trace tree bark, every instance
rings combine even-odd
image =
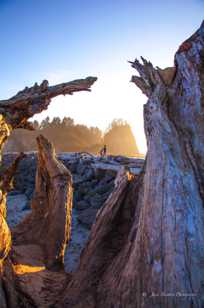
[[[99,213],[95,224],[92,228],[89,240],[82,254],[79,267],[68,285],[56,307],[123,308],[156,308],[200,308],[204,306],[204,212],[203,208],[204,194],[204,123],[203,119],[204,109],[204,21],[199,30],[191,37],[181,45],[175,56],[175,67],[164,70],[155,67],[149,62],[142,58],[142,65],[137,59],[130,64],[138,71],[140,76],[133,76],[132,80],[149,99],[144,106],[144,123],[148,149],[144,170],[138,178],[130,178],[124,173],[123,177]]]

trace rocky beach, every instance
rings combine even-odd
[[[73,197],[72,226],[71,235],[71,239],[67,247],[65,255],[65,270],[72,273],[76,268],[78,264],[81,252],[88,238],[92,224],[94,223],[97,212],[103,205],[111,193],[114,187],[114,183],[117,173],[123,168],[138,176],[144,163],[143,159],[124,157],[126,156],[114,156],[100,157],[92,155],[88,153],[60,153],[57,158],[68,168],[72,175],[74,192]],[[27,214],[31,212],[30,204],[35,188],[35,176],[37,164],[37,156],[35,152],[25,154],[27,155],[20,163],[14,178],[13,189],[8,195],[7,200],[7,217],[8,223],[11,228],[16,226]],[[8,153],[3,156],[3,165],[6,167],[16,158],[17,154],[13,153]]]

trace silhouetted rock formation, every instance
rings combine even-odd
[[[62,119],[55,117],[51,120],[47,117],[39,123],[36,120],[32,123],[35,129],[34,131],[30,131],[23,129],[18,129],[13,131],[4,148],[4,153],[13,152],[22,152],[37,151],[36,138],[39,134],[41,134],[54,144],[57,153],[68,152],[88,152],[94,154],[98,154],[101,148],[106,144],[108,153],[114,155],[136,156],[141,157],[133,134],[130,125],[125,121],[118,119],[114,119],[104,134],[104,136],[100,129],[96,127],[88,127],[82,124],[75,124],[73,119],[66,117]]]
[[[112,155],[116,155],[121,154],[127,156],[139,156],[139,151],[133,134],[130,125],[126,122],[122,120],[118,119],[113,121],[104,136],[104,142],[107,146],[108,152],[112,154]]]

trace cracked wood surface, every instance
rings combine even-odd
[[[47,141],[42,135],[37,138],[38,150],[38,166],[36,175],[35,192],[31,204],[32,212],[20,223],[12,231],[12,235],[13,241],[10,255],[16,279],[16,285],[20,293],[32,300],[32,305],[41,308],[50,307],[56,300],[59,292],[64,289],[70,277],[64,271],[64,254],[66,246],[70,239],[72,206],[72,178],[70,173],[64,165],[58,161],[52,144]]]
[[[202,308],[204,304],[204,212],[203,205],[204,197],[203,193],[204,181],[203,175],[204,157],[204,123],[203,118],[204,94],[204,21],[198,31],[185,42],[181,46],[175,56],[175,67],[164,70],[155,67],[149,62],[142,58],[142,63],[136,60],[130,64],[138,71],[139,76],[133,76],[132,80],[149,99],[144,106],[144,123],[148,149],[144,170],[137,180],[133,178],[123,189],[122,197],[115,189],[112,195],[116,194],[113,201],[110,197],[98,215],[96,222],[92,229],[89,240],[82,254],[79,267],[63,294],[63,299],[59,301],[57,307],[78,308],[82,307],[97,308],[107,307],[134,308],[193,308]],[[115,224],[110,224],[111,217]]]

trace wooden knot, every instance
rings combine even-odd
[[[188,41],[186,41],[182,44],[181,44],[178,50],[178,53],[185,52],[189,50],[192,46],[192,43]]]

